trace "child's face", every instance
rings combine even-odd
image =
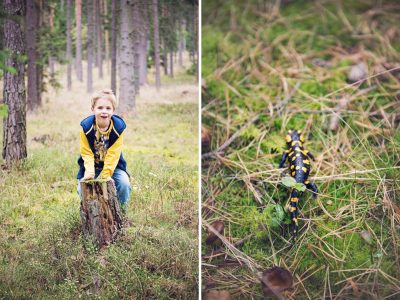
[[[92,110],[95,116],[97,125],[101,128],[104,128],[109,126],[111,118],[114,112],[113,106],[111,101],[107,99],[101,98],[96,101],[96,102]]]

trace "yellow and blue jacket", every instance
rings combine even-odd
[[[120,117],[116,115],[111,116],[111,123],[107,131],[105,132],[100,131],[96,124],[94,115],[91,115],[83,120],[80,124],[82,127],[80,134],[80,155],[78,162],[80,168],[76,179],[80,179],[87,175],[91,175],[94,177],[96,173],[100,172],[99,178],[106,178],[111,177],[115,169],[118,168],[126,172],[127,164],[122,154],[123,138],[123,133],[126,127],[124,120]]]

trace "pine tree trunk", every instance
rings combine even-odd
[[[53,79],[55,76],[55,63],[56,59],[53,55],[54,49],[50,49],[50,53],[48,59],[48,63],[49,67],[50,77]],[[52,6],[50,6],[50,10],[48,18],[48,22],[50,29],[51,33],[54,29],[54,7]]]
[[[195,36],[193,43],[194,41],[194,58],[195,68],[196,80],[198,83],[199,77],[199,73],[198,68],[199,70],[198,61],[199,63],[198,54],[198,6],[195,1],[195,5],[193,5],[193,11],[194,9],[193,15],[194,15],[193,19],[194,23],[194,38]]]
[[[164,75],[168,75],[168,63],[167,48],[166,43],[164,38],[163,40],[163,63]]]
[[[92,94],[93,90],[93,73],[92,75],[93,69],[93,45],[94,27],[93,8],[94,10],[93,2],[94,0],[88,0],[87,3],[87,13],[88,23],[87,28],[88,26],[87,39],[87,92]]]
[[[183,54],[184,42],[183,27],[181,23],[179,26],[179,43],[178,47],[179,53],[178,59],[179,57],[179,66],[182,67],[183,65]]]
[[[140,85],[140,76],[139,78],[140,70],[140,38],[142,29],[141,27],[142,17],[140,13],[140,5],[139,7],[140,0],[136,0],[134,1],[133,2],[133,17],[134,37],[134,85],[135,95],[139,95]]]
[[[76,72],[77,78],[81,83],[83,79],[82,70],[82,51],[81,30],[81,11],[82,5],[81,0],[75,0],[75,8],[76,28],[76,51],[75,58]]]
[[[170,70],[169,75],[172,79],[174,77],[173,70],[173,52],[174,51],[170,50],[170,64],[169,62]]]
[[[8,107],[8,115],[4,118],[3,127],[3,158],[5,159],[6,165],[9,169],[15,163],[27,157],[26,140],[26,100],[24,76],[25,76],[24,66],[21,57],[25,52],[24,41],[24,25],[19,23],[22,21],[21,16],[25,16],[25,1],[21,0],[5,0],[3,3],[5,18],[3,27],[4,31],[4,40],[3,44],[6,49],[9,49],[10,53],[5,62],[5,66],[15,68],[15,75],[4,70],[4,81],[3,92],[4,102]]]
[[[36,109],[40,102],[40,98],[39,73],[40,69],[38,68],[37,61],[37,53],[36,49],[37,45],[36,36],[36,29],[38,25],[39,15],[39,8],[35,1],[27,1],[26,26],[26,40],[28,61],[27,72],[28,81],[27,90],[27,94],[28,110],[32,111]]]
[[[97,20],[97,0],[87,0],[92,2],[93,11],[91,12],[93,20],[93,35],[92,39],[93,45],[93,60],[94,66],[96,69],[99,65],[98,64],[98,59],[97,50],[98,52],[97,45],[98,45],[97,42],[98,25]]]
[[[120,40],[119,51],[120,49],[119,66],[120,93],[119,95],[120,103],[119,108],[121,114],[132,110],[135,106],[135,91],[134,68],[134,56],[133,45],[134,39],[133,16],[134,5],[133,0],[122,0],[120,10]]]
[[[82,231],[86,237],[93,237],[100,248],[114,241],[122,227],[122,215],[118,199],[116,195],[116,188],[113,180],[106,181],[95,181],[86,182],[82,180],[81,184],[82,198],[80,209]]]
[[[116,48],[117,42],[117,20],[119,16],[118,11],[118,2],[120,2],[116,0],[112,0],[112,4],[111,37],[111,88],[114,92],[114,94],[117,94],[116,78],[117,64],[117,46]]]
[[[71,0],[67,0],[66,3],[66,21],[67,41],[67,49],[66,53],[67,57],[67,86],[68,90],[71,90],[72,84],[72,51],[71,30],[71,16],[70,12],[71,8]]]
[[[103,78],[103,70],[102,49],[102,26],[101,9],[101,5],[100,0],[95,0],[96,4],[95,16],[96,20],[95,19],[96,24],[96,28],[97,46],[97,65],[99,69],[99,78]]]
[[[149,26],[148,21],[149,23],[148,12],[148,6],[146,1],[145,3],[141,5],[140,9],[140,13],[142,17],[141,19],[140,17],[141,22],[139,54],[140,66],[139,80],[141,85],[145,84],[147,80],[147,50],[149,30]]]
[[[37,76],[38,96],[38,102],[37,106],[40,107],[42,102],[41,95],[45,88],[44,89],[44,84],[43,80],[44,76],[44,68],[42,64],[38,64],[37,67]],[[44,18],[42,13],[43,9],[43,0],[39,0],[37,1],[38,11],[37,26],[43,26],[43,24]],[[40,35],[37,42],[38,43],[39,43],[41,39]]]
[[[107,75],[108,74],[110,73],[109,64],[110,55],[109,46],[109,30],[105,28],[104,31],[105,52],[105,59],[107,71]],[[105,0],[103,2],[103,8],[104,16],[108,17],[108,2],[109,1]]]
[[[159,90],[161,85],[160,76],[160,58],[159,41],[159,37],[158,16],[158,2],[157,0],[153,0],[153,13],[154,33],[154,50],[155,60],[154,58],[155,64],[155,78],[156,86],[157,90]]]

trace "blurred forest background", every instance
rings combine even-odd
[[[45,299],[101,298],[136,299],[180,299],[197,297],[198,259],[197,227],[198,171],[198,51],[198,5],[196,1],[165,0],[141,1],[78,0],[74,1],[3,1],[1,11],[0,84],[3,97],[0,101],[2,158],[0,158],[0,299],[36,298]],[[92,243],[81,236],[76,174],[78,169],[80,120],[91,114],[90,101],[92,92],[111,87],[119,99],[118,113],[123,115],[127,124],[123,150],[131,177],[132,195],[127,215],[129,225],[115,243],[99,251]]]
[[[398,1],[363,0],[359,1],[281,1],[202,1],[202,204],[203,227],[202,248],[202,289],[206,299],[263,299],[270,291],[260,283],[260,273],[277,266],[288,270],[293,278],[293,287],[280,290],[279,299],[396,299],[400,297],[400,222],[399,182],[400,154],[400,31],[398,25],[400,6]],[[289,214],[286,210],[290,191],[278,166],[282,153],[286,148],[285,137],[288,130],[302,130],[306,137],[305,148],[315,155],[315,161],[311,163],[311,179],[318,186],[319,194],[315,201],[307,190],[299,201],[299,233],[296,242],[292,243]],[[223,237],[216,235],[217,230]]]

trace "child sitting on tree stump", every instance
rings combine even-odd
[[[123,133],[126,127],[124,120],[120,117],[114,114],[117,104],[116,97],[110,89],[105,89],[94,94],[91,100],[91,109],[94,114],[86,118],[79,124],[83,127],[80,133],[80,156],[78,163],[80,168],[77,177],[78,181],[98,178],[108,180],[112,178],[114,180],[117,192],[117,196],[123,213],[126,213],[131,190],[129,178],[126,168],[127,164],[122,154],[123,138]],[[82,201],[82,193],[80,185],[78,183],[78,192]]]

